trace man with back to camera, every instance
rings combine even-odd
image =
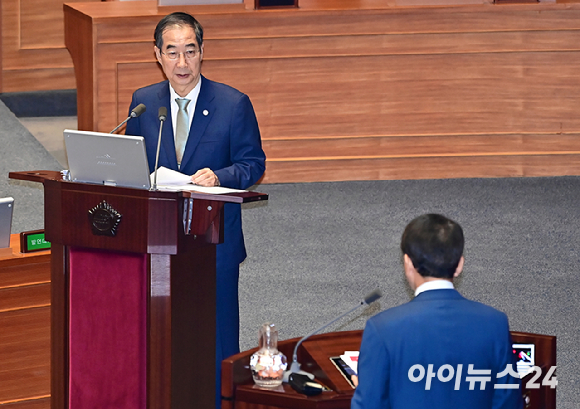
[[[203,41],[203,28],[195,18],[186,13],[177,12],[166,16],[158,23],[154,35],[155,40],[154,53],[168,80],[138,90],[134,93],[129,112],[140,103],[146,104],[147,112],[127,122],[126,135],[144,136],[150,171],[154,171],[159,129],[158,109],[166,106],[170,121],[164,125],[160,150],[159,165],[191,176],[192,183],[203,186],[220,186],[238,189],[246,189],[256,183],[265,171],[265,155],[262,149],[259,128],[253,108],[248,96],[226,85],[210,81],[201,75],[204,46]],[[220,408],[220,385],[221,361],[225,358],[239,352],[239,320],[238,287],[239,265],[246,257],[241,221],[241,208],[239,204],[226,203],[224,207],[224,242],[216,247],[216,408]]]
[[[517,375],[507,315],[486,305],[465,299],[453,288],[453,280],[461,273],[463,266],[464,235],[460,225],[442,215],[426,214],[413,219],[404,230],[401,242],[405,275],[410,286],[415,292],[415,298],[408,303],[383,311],[368,320],[363,334],[358,365],[358,385],[351,403],[351,409],[416,409],[420,408],[449,409],[519,409],[523,407],[520,379]]]

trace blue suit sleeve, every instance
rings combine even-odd
[[[247,95],[242,94],[239,100],[235,105],[232,115],[232,119],[230,125],[230,157],[232,165],[221,169],[213,170],[219,179],[222,186],[231,188],[246,189],[256,183],[261,177],[265,170],[265,155],[262,149],[259,129],[257,119],[255,115],[253,107]]]
[[[390,373],[390,359],[388,351],[371,320],[369,320],[366,325],[361,344],[358,365],[358,384],[351,402],[351,409],[390,409],[389,395]]]

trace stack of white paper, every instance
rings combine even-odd
[[[159,190],[180,191],[193,191],[212,194],[220,194],[241,192],[245,192],[245,190],[240,190],[221,187],[204,187],[193,184],[191,180],[191,176],[163,167],[159,167],[157,173],[157,186]],[[154,172],[150,176],[152,185],[154,181]]]

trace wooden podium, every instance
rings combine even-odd
[[[267,195],[251,192],[222,195],[211,195],[192,192],[165,192],[75,183],[62,180],[59,171],[10,172],[10,178],[43,183],[45,194],[45,234],[52,247],[51,276],[51,409],[113,408],[139,409],[190,408],[215,408],[215,246],[223,240],[223,205],[227,202],[240,203],[267,199]]]
[[[343,331],[314,336],[303,342],[298,351],[298,359],[302,369],[315,375],[317,381],[328,387],[331,391],[310,397],[297,393],[287,383],[275,389],[260,388],[254,385],[249,365],[250,357],[258,348],[243,352],[228,358],[222,362],[222,409],[350,409],[350,402],[355,390],[331,361],[330,357],[338,357],[346,351],[359,351],[363,331]],[[536,365],[542,369],[542,374],[546,374],[551,366],[556,366],[556,336],[551,336],[518,332],[511,332],[513,343],[534,344],[536,349]],[[546,386],[535,388],[527,388],[533,374],[529,374],[522,380],[525,409],[556,409],[556,390]],[[279,342],[278,349],[291,360],[294,348],[299,338]]]

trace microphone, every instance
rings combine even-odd
[[[167,117],[167,107],[160,107],[158,111],[158,116],[160,123],[159,133],[158,140],[156,155],[156,159],[154,171],[154,180],[152,190],[157,190],[157,181],[158,163],[160,152],[161,137],[162,133],[163,124]]]
[[[321,331],[338,320],[354,311],[363,305],[368,305],[382,297],[382,292],[378,289],[375,290],[366,295],[362,301],[353,308],[315,330],[305,336],[297,342],[293,352],[292,362],[289,370],[284,373],[284,382],[288,382],[290,374],[297,373],[305,375],[314,380],[314,375],[300,369],[300,364],[297,359],[297,351],[301,343],[313,335]]]
[[[141,104],[137,105],[131,112],[129,116],[115,128],[109,133],[112,134],[116,131],[123,125],[131,119],[139,116],[146,111],[146,107],[145,105],[141,103]]]

